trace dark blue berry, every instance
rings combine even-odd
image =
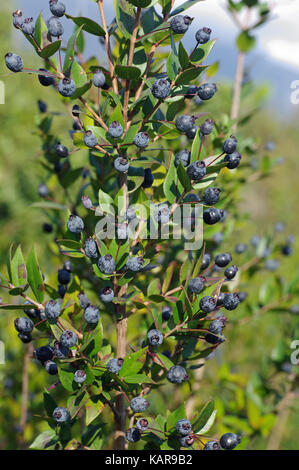
[[[141,397],[134,397],[130,402],[130,406],[133,412],[135,413],[139,413],[144,411],[149,407],[149,403],[145,398]]]
[[[154,179],[154,178],[153,174],[151,170],[152,169],[146,168],[144,172],[144,182],[143,180],[142,187],[145,188],[149,188],[153,185]]]
[[[235,265],[231,265],[225,270],[224,274],[226,278],[226,279],[231,280],[235,277],[238,271],[238,267]]]
[[[52,348],[49,346],[44,346],[37,348],[34,352],[34,357],[43,364],[47,362],[52,360],[54,353],[53,348]]]
[[[83,206],[87,209],[91,209],[93,206],[93,204],[91,200],[87,195],[83,195],[81,199]]]
[[[121,124],[117,121],[113,121],[109,126],[108,130],[108,134],[113,138],[119,138],[122,136],[123,132],[123,128]]]
[[[85,371],[81,370],[77,370],[74,375],[74,381],[79,384],[85,382],[87,377]]]
[[[170,215],[170,211],[167,205],[163,204],[158,204],[154,209],[154,218],[158,223],[165,224],[169,222]]]
[[[90,305],[90,301],[88,297],[82,292],[81,291],[78,295],[78,299],[80,306],[84,309],[85,309]]]
[[[94,305],[89,305],[85,310],[84,315],[84,319],[88,324],[92,324],[94,325],[98,323],[100,318],[100,313],[98,308]]]
[[[163,307],[162,308],[162,319],[163,321],[167,321],[171,318],[172,314],[172,310],[169,306],[165,306]]]
[[[35,25],[32,17],[28,18],[25,18],[22,25],[22,30],[25,34],[29,35],[33,35],[35,30]]]
[[[112,275],[116,268],[116,266],[115,262],[113,258],[110,254],[107,254],[103,256],[98,260],[98,266],[100,270],[103,274]]]
[[[203,312],[208,313],[213,312],[211,311],[215,310],[217,301],[212,297],[210,296],[204,296],[200,301],[200,308]]]
[[[208,329],[211,333],[217,334],[221,334],[224,326],[224,322],[220,319],[217,319],[217,318],[211,322]]]
[[[224,292],[220,292],[217,299],[217,306],[223,305],[223,301],[225,296],[225,293]]]
[[[242,157],[240,153],[239,152],[235,152],[230,154],[225,155],[225,157],[223,161],[228,162],[227,164],[227,168],[232,169],[234,169],[238,167],[240,163]]]
[[[8,52],[5,56],[5,62],[8,69],[15,73],[20,72],[22,71],[24,67],[24,63],[21,57],[15,54]]]
[[[37,104],[38,104],[39,111],[42,113],[46,113],[48,108],[46,103],[41,100],[38,100]]]
[[[237,435],[233,433],[225,433],[220,439],[220,444],[223,449],[230,450],[234,449],[241,441],[241,438]]]
[[[61,303],[55,300],[50,300],[45,306],[45,314],[46,318],[50,321],[56,320],[59,316],[61,312]]]
[[[163,342],[163,335],[159,330],[155,329],[148,331],[147,337],[148,343],[152,346],[156,347],[161,345]]]
[[[206,442],[205,447],[204,445],[204,450],[220,450],[220,446],[219,442],[211,440],[211,441]]]
[[[84,247],[85,254],[90,258],[98,258],[99,254],[97,245],[96,241],[92,238],[90,237],[85,240]]]
[[[198,129],[198,127],[194,125],[193,127],[186,132],[186,135],[189,140],[194,140],[195,137]]]
[[[65,330],[60,337],[59,341],[61,345],[66,347],[69,348],[70,348],[76,345],[77,341],[77,336],[73,331],[69,330]]]
[[[186,371],[182,366],[176,365],[178,366],[172,366],[168,371],[166,377],[171,383],[181,383],[188,380],[188,376]]]
[[[144,263],[144,259],[141,257],[132,257],[127,260],[126,265],[127,269],[128,269],[134,272],[139,272],[142,268]]]
[[[16,10],[18,11],[13,12],[12,17],[13,15],[13,23],[14,27],[18,28],[22,28],[23,23],[24,19],[23,21],[22,11],[20,10]]]
[[[63,35],[64,31],[63,25],[61,23],[59,19],[55,16],[53,16],[48,20],[47,25],[49,34],[54,37],[59,37]]]
[[[180,440],[180,445],[183,447],[191,447],[194,443],[195,438],[191,435],[186,435],[188,436],[184,436],[180,437],[179,442]]]
[[[217,91],[217,87],[215,83],[206,83],[202,85],[201,85],[198,90],[198,95],[201,100],[205,101],[210,99],[214,96]]]
[[[67,286],[62,284],[61,283],[58,287],[58,293],[60,297],[60,298],[64,298],[65,295],[67,291]]]
[[[50,10],[53,15],[57,17],[62,17],[65,13],[66,9],[65,5],[61,2],[57,0],[50,0],[49,3]]]
[[[123,364],[124,360],[121,358],[112,358],[114,359],[110,359],[107,364],[107,370],[115,374],[118,374]]]
[[[133,141],[135,145],[139,148],[144,148],[148,146],[149,142],[149,136],[147,132],[141,132],[137,133]]]
[[[58,269],[58,282],[61,284],[68,284],[70,282],[71,278],[70,272],[64,269],[60,269],[59,271]]]
[[[25,344],[27,344],[31,342],[32,342],[32,337],[30,333],[19,333],[18,336],[21,341]]]
[[[26,334],[31,333],[34,327],[34,324],[30,318],[24,317],[19,317],[21,318],[17,318],[14,322],[15,329],[20,333],[22,333]]]
[[[225,152],[227,154],[231,154],[235,152],[237,147],[237,140],[235,136],[231,135],[227,140],[226,139],[223,145],[223,152]]]
[[[130,442],[134,443],[138,442],[141,438],[141,434],[139,429],[135,428],[128,428],[125,433],[126,439]]]
[[[219,201],[221,192],[222,191],[218,188],[214,187],[210,187],[206,189],[203,194],[203,202],[208,205],[213,205],[217,203]]]
[[[250,241],[252,245],[252,246],[257,247],[259,245],[260,241],[260,237],[257,235],[253,235],[255,236],[252,236]]]
[[[279,261],[275,259],[270,259],[266,261],[265,266],[267,270],[271,271],[275,271],[279,266]]]
[[[178,15],[174,17],[173,17],[170,22],[170,26],[173,32],[177,34],[184,34],[188,29],[191,23],[191,18],[188,16]]]
[[[101,289],[99,295],[100,300],[105,303],[108,303],[112,301],[114,297],[114,293],[112,288],[108,286]]]
[[[203,212],[203,221],[209,225],[213,225],[220,221],[223,213],[223,211],[216,208],[209,208]]]
[[[24,309],[24,313],[31,319],[34,319],[39,318],[39,311],[36,306],[35,308],[28,300],[27,302],[26,300],[25,304],[32,305],[30,308],[28,308]]]
[[[61,95],[65,97],[69,97],[73,96],[76,90],[76,85],[74,81],[72,79],[68,78],[62,78],[64,79],[60,80],[58,87],[58,90]]]
[[[203,28],[202,28],[197,31],[195,36],[196,40],[199,44],[203,44],[207,43],[210,39],[211,34],[212,30],[210,28],[206,27],[205,27]]]
[[[241,302],[245,301],[248,295],[248,293],[246,292],[241,291],[243,292],[238,292],[239,301]]]
[[[194,116],[186,115],[180,115],[182,116],[178,116],[175,122],[176,127],[180,132],[184,132],[184,133],[188,131],[192,128],[194,127],[195,122],[196,118]]]
[[[69,153],[68,148],[61,144],[62,143],[57,143],[55,147],[55,149],[56,153],[59,157],[64,158],[68,157]]]
[[[191,163],[187,168],[187,173],[190,179],[191,180],[198,181],[203,178],[206,174],[206,166],[204,161],[199,161],[198,159],[198,161]]]
[[[55,85],[55,80],[51,73],[48,70],[41,68],[38,70],[45,73],[45,75],[43,74],[39,74],[38,77],[40,84],[46,87],[53,85]]]
[[[228,265],[232,260],[232,257],[230,253],[221,253],[215,257],[215,262],[216,266],[220,267],[224,267]]]
[[[185,419],[182,419],[176,422],[176,428],[177,432],[183,436],[189,435],[192,430],[192,426],[189,420]]]
[[[152,89],[152,93],[154,97],[160,100],[163,100],[169,96],[171,88],[170,87],[170,83],[165,79],[159,79],[153,84]]]
[[[100,70],[96,70],[93,76],[93,79],[92,79],[94,86],[98,87],[96,88],[101,88],[105,85],[106,81],[106,79],[104,73]]]
[[[223,303],[224,308],[230,311],[231,311],[237,308],[239,304],[240,300],[239,299],[238,294],[234,293],[228,293],[230,294],[226,294],[224,298]]]
[[[52,415],[56,422],[61,423],[62,423],[66,422],[70,420],[70,416],[69,412],[66,408],[60,407],[56,407],[53,412],[53,415]]]
[[[208,268],[209,265],[211,261],[211,255],[207,253],[206,252],[203,256],[201,266],[201,270],[203,270],[207,268]]]
[[[288,245],[284,245],[281,250],[282,254],[285,256],[290,256],[292,254],[293,250],[292,246]]]
[[[136,423],[136,428],[140,430],[141,432],[145,432],[148,428],[149,424],[148,420],[145,418],[140,418]]]
[[[247,245],[243,243],[240,243],[235,246],[235,251],[237,254],[241,254],[245,252],[247,248]]]
[[[39,185],[38,190],[38,194],[39,196],[44,198],[48,196],[49,195],[49,191],[48,187],[44,184],[43,183]]]
[[[186,167],[190,164],[191,152],[188,150],[183,150],[176,154],[175,156],[174,163],[176,167],[178,166],[180,162],[181,162],[184,167]]]
[[[114,160],[114,168],[118,171],[122,173],[127,172],[129,168],[129,163],[127,159],[123,157],[119,157]]]
[[[58,359],[66,359],[70,356],[69,355],[70,352],[68,347],[62,345],[57,341],[55,341],[54,346],[53,352],[54,356]]]
[[[202,135],[209,135],[213,131],[214,125],[213,121],[211,119],[207,119],[200,127],[200,131]]]
[[[56,363],[50,360],[44,364],[44,365],[47,372],[51,375],[56,375],[58,372],[58,368]]]
[[[81,233],[84,229],[84,223],[82,219],[78,216],[71,214],[73,215],[70,215],[68,220],[67,223],[67,227],[70,232],[75,233]]]
[[[92,148],[93,148],[98,145],[98,142],[96,136],[92,133],[93,132],[89,130],[84,133],[84,143],[87,147]]]
[[[197,294],[201,292],[204,287],[206,280],[204,277],[197,277],[195,278],[190,280],[188,286],[189,290],[193,293],[195,293]]]

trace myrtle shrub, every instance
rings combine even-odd
[[[55,380],[44,394],[45,418],[50,428],[36,438],[31,448],[125,449],[129,444],[138,449],[176,449],[187,447],[210,450],[236,448],[242,440],[238,434],[226,432],[217,439],[206,436],[217,417],[213,399],[202,404],[199,410],[187,408],[183,398],[196,381],[198,366],[226,341],[223,330],[241,304],[246,305],[245,319],[263,308],[270,310],[290,301],[297,288],[295,280],[277,290],[278,278],[270,277],[257,305],[248,304],[243,287],[259,269],[276,270],[278,261],[270,256],[273,251],[288,255],[291,250],[292,239],[281,245],[273,235],[251,239],[251,248],[242,240],[231,254],[220,250],[222,239],[228,240],[239,220],[236,192],[254,170],[259,178],[266,176],[273,166],[267,152],[258,171],[247,162],[257,149],[249,136],[239,137],[235,121],[226,114],[212,115],[208,110],[210,100],[217,99],[217,85],[210,80],[218,67],[205,64],[216,42],[209,26],[199,27],[194,38],[194,48],[188,53],[182,42],[183,35],[197,19],[187,16],[186,10],[198,2],[189,0],[176,9],[172,0],[120,0],[114,2],[115,20],[107,26],[102,0],[97,1],[102,26],[94,19],[70,16],[61,1],[51,0],[46,22],[42,14],[36,19],[24,18],[20,9],[13,14],[13,24],[30,43],[41,60],[40,70],[33,70],[15,53],[6,53],[5,62],[10,72],[36,75],[36,85],[53,88],[53,99],[60,99],[65,104],[72,130],[53,133],[53,119],[60,119],[40,100],[37,132],[41,140],[40,162],[48,177],[37,187],[41,201],[34,205],[50,217],[43,230],[54,238],[49,244],[49,253],[62,260],[55,285],[49,282],[47,274],[39,265],[34,247],[25,261],[21,247],[11,247],[7,263],[8,273],[2,287],[21,302],[4,302],[0,309],[21,311],[14,323],[19,339],[29,347],[34,343],[34,359]],[[96,56],[85,59],[85,33],[97,37],[100,51],[106,50],[107,58],[100,64]],[[252,40],[247,30],[237,42],[244,51],[250,48]],[[74,22],[74,32],[67,41],[64,36],[65,21]],[[110,413],[114,430],[101,419],[101,413]],[[150,396],[165,404],[158,410]],[[266,305],[276,291],[277,303]],[[184,233],[176,232],[183,223]],[[168,398],[176,393],[174,403]],[[264,21],[268,13],[261,12]]]

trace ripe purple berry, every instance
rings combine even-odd
[[[24,317],[19,317],[21,318],[17,318],[14,322],[15,329],[20,333],[22,333],[26,334],[31,333],[34,327],[34,324],[30,318]]]
[[[184,34],[188,29],[191,23],[191,18],[188,16],[178,15],[174,17],[173,17],[170,22],[170,26],[173,32],[177,34]]]
[[[47,372],[51,375],[56,375],[58,372],[58,368],[56,363],[52,361],[48,360],[44,365]]]
[[[60,315],[61,311],[61,307],[60,302],[59,302],[55,300],[49,300],[45,306],[45,314],[46,318],[50,321],[53,321],[57,319]]]
[[[18,55],[8,52],[5,56],[5,62],[8,69],[15,73],[20,72],[22,71],[24,67],[24,63],[21,57]]]
[[[141,257],[132,257],[127,260],[126,265],[127,269],[128,269],[134,272],[139,272],[142,268],[144,263],[144,259]]]
[[[141,438],[141,434],[139,429],[135,428],[129,428],[131,429],[127,429],[125,433],[126,439],[130,442],[134,443],[138,442]]]
[[[159,79],[153,84],[152,89],[152,93],[154,97],[160,100],[163,100],[169,96],[170,92],[170,83],[165,79]]]
[[[112,288],[108,286],[101,289],[99,295],[100,300],[105,303],[108,303],[112,301],[114,297],[114,293]]]
[[[172,366],[168,371],[166,377],[171,383],[181,383],[188,380],[188,376],[185,369],[181,366],[177,365],[178,366]]]
[[[147,132],[141,132],[137,133],[133,141],[136,146],[140,148],[144,148],[148,146],[149,142],[149,136]]]
[[[53,16],[48,20],[47,25],[49,34],[54,37],[59,37],[63,35],[64,31],[64,29],[59,19],[55,16]]]
[[[60,80],[58,87],[58,90],[61,95],[65,97],[69,97],[73,96],[76,90],[76,86],[74,81],[72,79],[68,78],[62,78],[64,79]]]
[[[145,398],[141,397],[134,397],[130,402],[130,406],[133,412],[135,413],[139,413],[144,411],[149,407],[149,403]]]
[[[55,149],[56,153],[59,157],[64,158],[68,157],[69,153],[68,148],[61,144],[62,143],[57,143],[55,147]]]
[[[149,423],[147,419],[145,418],[140,418],[136,423],[136,428],[140,430],[142,432],[146,431],[148,429]]]
[[[61,345],[66,347],[69,348],[70,348],[76,345],[77,341],[77,336],[73,331],[69,330],[65,330],[60,337],[59,341]]]
[[[113,138],[119,138],[122,136],[123,132],[123,128],[121,124],[117,121],[113,121],[110,125],[108,129],[108,134]]]
[[[54,78],[51,73],[48,70],[41,68],[38,70],[45,73],[45,75],[43,74],[39,74],[38,77],[40,84],[46,87],[56,84]]]
[[[194,162],[187,167],[187,173],[190,179],[191,180],[198,181],[203,178],[206,174],[206,166],[204,161],[199,161]]]
[[[22,26],[22,30],[25,34],[29,35],[33,35],[35,30],[35,25],[32,17],[28,18],[25,18],[23,23]]]
[[[211,440],[211,441],[206,442],[205,447],[204,445],[204,450],[220,450],[220,446],[219,442]]]
[[[206,83],[202,85],[201,85],[198,90],[198,95],[201,100],[205,101],[211,99],[217,91],[217,87],[215,83]]]
[[[230,154],[225,155],[225,157],[223,161],[228,162],[227,164],[227,168],[232,169],[234,169],[238,167],[240,163],[242,157],[240,153],[239,152],[235,152]]]
[[[220,221],[223,214],[223,210],[220,210],[216,208],[209,208],[203,212],[203,219],[205,223],[209,225],[213,225]]]
[[[220,267],[224,267],[228,265],[232,260],[232,257],[230,253],[221,253],[215,257],[215,262],[216,266]]]
[[[176,154],[174,161],[175,166],[177,167],[179,165],[180,161],[184,167],[186,167],[190,164],[191,152],[188,150],[183,150]]]
[[[192,128],[194,127],[195,122],[196,118],[194,116],[186,115],[182,115],[178,116],[175,122],[176,127],[180,132],[184,132],[184,133],[188,131]]]
[[[180,445],[183,447],[191,447],[193,444],[195,439],[194,438],[192,435],[186,435],[188,436],[184,436],[180,437],[179,442],[180,440]]]
[[[70,415],[67,409],[62,407],[56,407],[53,412],[53,415],[52,415],[56,422],[57,422],[60,424],[66,422],[70,420]]]
[[[221,192],[222,191],[218,188],[214,187],[210,187],[206,189],[203,194],[203,202],[208,205],[213,205],[217,203],[219,201]]]
[[[155,329],[151,330],[150,330],[147,335],[147,339],[149,344],[154,347],[160,346],[163,342],[163,335],[159,330]]]
[[[97,245],[96,241],[92,238],[90,237],[85,240],[84,247],[85,254],[90,258],[98,258],[99,254]]]
[[[230,311],[231,311],[237,308],[240,301],[238,295],[239,294],[233,293],[228,293],[230,294],[226,294],[224,298],[223,303],[224,308]]]
[[[205,27],[203,28],[202,28],[197,31],[195,36],[196,40],[199,44],[203,44],[207,43],[210,39],[211,34],[212,30],[210,28],[206,27]]]
[[[82,292],[81,291],[78,295],[78,300],[81,307],[81,308],[85,309],[90,305],[90,301],[88,297]]]
[[[200,131],[202,135],[209,135],[213,131],[214,125],[213,121],[211,119],[207,119],[200,127]]]
[[[66,9],[65,5],[61,2],[57,0],[50,0],[49,3],[50,10],[53,15],[57,17],[62,17],[65,13]]]
[[[98,266],[100,270],[103,274],[112,275],[116,268],[116,266],[115,262],[113,258],[110,254],[107,254],[103,256],[98,260]]]
[[[74,381],[79,384],[85,382],[87,377],[85,371],[81,370],[77,370],[74,375]]]
[[[84,223],[82,219],[78,216],[71,214],[73,215],[70,215],[68,220],[67,223],[67,227],[70,232],[75,233],[81,233],[84,229]]]
[[[235,265],[231,265],[226,269],[224,273],[226,278],[226,279],[231,280],[235,277],[238,271],[238,267]]]
[[[237,435],[233,433],[225,433],[220,439],[220,444],[223,449],[227,450],[231,450],[235,448],[241,441],[241,438]]]
[[[13,15],[13,23],[14,27],[18,28],[22,28],[23,23],[24,19],[23,21],[22,11],[20,10],[16,10],[18,11],[13,12],[12,17]]]
[[[197,277],[190,280],[188,286],[189,290],[193,293],[195,293],[197,294],[201,292],[203,288],[206,281],[207,280],[203,277]]]
[[[100,70],[96,70],[93,76],[93,79],[92,79],[94,86],[98,87],[96,88],[101,88],[105,85],[106,81],[106,79],[104,73]]]
[[[176,422],[176,428],[177,432],[183,436],[189,435],[192,430],[192,426],[189,420],[185,419],[182,419]]]
[[[210,296],[204,296],[200,301],[200,308],[203,312],[208,313],[213,312],[211,311],[215,310],[217,301],[212,297]]]
[[[228,137],[227,141],[226,139],[223,145],[223,152],[225,152],[227,154],[231,154],[235,152],[236,150],[237,144],[237,140],[235,136],[231,135],[229,139]]]
[[[114,359],[110,359],[107,364],[107,370],[113,373],[118,374],[123,364],[124,360],[121,358],[112,358]]]
[[[65,269],[61,269],[59,270],[58,271],[58,282],[61,284],[68,284],[70,281],[71,277],[70,272]]]
[[[122,173],[127,172],[130,166],[128,160],[124,157],[119,157],[114,160],[114,168],[118,171]]]
[[[93,132],[89,130],[84,133],[84,143],[87,147],[92,148],[93,148],[98,145],[98,142],[96,136],[92,133]]]
[[[84,319],[88,324],[90,324],[94,325],[98,323],[100,318],[100,313],[98,309],[95,305],[90,305],[85,309],[84,316],[83,315]]]

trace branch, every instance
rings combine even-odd
[[[105,31],[105,43],[107,54],[109,66],[110,74],[110,76],[112,80],[113,91],[117,94],[118,94],[118,86],[117,79],[114,75],[114,67],[113,58],[111,52],[109,37],[105,15],[104,10],[103,4],[103,0],[98,0],[98,5],[100,13],[102,23],[104,31]]]

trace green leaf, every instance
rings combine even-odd
[[[178,74],[180,65],[177,51],[175,42],[173,36],[172,32],[171,34],[171,52],[168,56],[168,58],[166,64],[166,68],[168,76],[171,81],[175,80],[175,79]]]
[[[256,38],[253,36],[247,31],[243,31],[238,37],[236,41],[237,46],[240,51],[245,53],[248,52],[254,48],[256,44]]]
[[[30,206],[32,207],[44,209],[62,210],[66,210],[68,208],[64,205],[60,204],[50,201],[43,201],[41,202],[34,203]]]
[[[142,368],[144,364],[146,357],[147,348],[144,348],[134,353],[132,353],[128,355],[124,358],[124,361],[122,366],[119,372],[119,376],[122,377],[126,377],[132,375],[130,376],[137,374]]]
[[[177,171],[178,177],[180,181],[186,192],[190,192],[192,189],[192,185],[190,179],[187,174],[186,170],[180,161],[179,164],[177,168]]]
[[[196,135],[192,143],[190,164],[191,163],[193,163],[198,160],[199,153],[201,141],[200,133],[200,129],[197,129]]]
[[[84,17],[74,17],[70,15],[66,14],[65,15],[66,17],[71,20],[78,26],[82,26],[82,29],[87,32],[93,35],[105,37],[105,32],[104,30],[99,24],[92,20],[88,18]]]
[[[117,23],[120,30],[127,39],[131,38],[135,21],[135,15],[134,10],[126,0],[113,0],[114,10],[115,10],[116,18]]]
[[[127,79],[131,79],[129,80],[136,79],[136,80],[140,77],[141,73],[141,72],[138,67],[133,66],[117,65],[116,64],[115,71],[115,72],[118,77],[118,78]]]
[[[124,381],[127,383],[133,384],[137,384],[152,383],[152,379],[149,377],[143,374],[133,374],[131,375],[127,375],[124,377]]]
[[[103,410],[104,408],[104,404],[100,401],[98,397],[93,397],[86,403],[85,407],[86,413],[85,418],[85,422],[86,426],[87,426],[96,419]]]
[[[193,189],[198,190],[204,189],[214,182],[218,175],[217,173],[214,173],[210,174],[204,178],[198,183],[196,183],[193,187]]]
[[[43,33],[45,33],[49,30],[48,29],[44,20],[42,13],[40,13],[36,21],[35,26],[35,31],[34,35],[36,40],[40,47],[42,47],[42,43]]]
[[[52,43],[51,43],[44,48],[38,53],[40,57],[44,58],[45,59],[50,57],[56,53],[59,49],[61,46],[61,40],[59,40]]]
[[[54,410],[57,406],[57,404],[53,397],[46,391],[43,395],[44,407],[47,413],[47,416],[52,418],[53,412]]]
[[[149,6],[151,4],[152,0],[128,0],[131,4],[138,7],[145,8]]]
[[[74,32],[71,36],[68,41],[67,46],[65,53],[65,58],[63,68],[63,72],[66,73],[74,60],[75,56],[75,50],[78,39],[79,36],[82,31],[82,24],[80,28],[76,27],[75,31]]]
[[[163,184],[163,188],[165,196],[168,202],[172,204],[174,203],[177,195],[177,190],[176,186],[177,178],[177,173],[176,168],[174,163],[174,159],[173,157],[165,179]]]
[[[216,38],[203,45],[197,48],[192,54],[190,60],[193,63],[201,63],[208,57],[212,50],[216,42]]]
[[[170,413],[167,417],[166,427],[167,431],[173,430],[175,427],[178,420],[186,418],[185,405],[183,402],[176,410]]]
[[[92,81],[89,81],[82,86],[77,88],[74,94],[72,95],[71,100],[75,100],[79,98],[85,94],[91,87],[92,85]]]
[[[194,432],[196,433],[206,425],[212,414],[214,410],[214,402],[215,401],[211,400],[206,403],[205,404],[194,421],[192,421],[192,427]]]
[[[193,80],[197,79],[200,74],[208,67],[206,66],[198,66],[196,67],[187,69],[180,74],[176,80],[175,85],[181,85],[188,84]]]
[[[214,410],[208,419],[203,427],[196,432],[201,435],[202,435],[206,433],[210,430],[213,425],[214,424],[217,412],[217,410]]]
[[[82,87],[86,84],[88,80],[87,75],[84,70],[78,62],[74,61],[73,60],[72,67],[72,73],[73,79],[77,87],[78,88]]]
[[[193,6],[199,2],[205,0],[188,0],[171,12],[171,17],[179,14],[183,12],[189,8]]]
[[[19,245],[11,260],[11,267],[10,265],[11,273],[12,283],[15,287],[19,287],[25,285],[27,281],[27,277],[26,266],[22,251],[20,246]]]
[[[39,450],[41,449],[45,449],[56,444],[58,440],[58,436],[56,434],[55,430],[51,429],[47,431],[45,431],[37,436],[29,447],[29,449]]]
[[[42,303],[44,299],[44,289],[45,291],[42,275],[40,270],[38,264],[35,248],[33,247],[28,258],[26,266],[27,270],[28,282],[33,292],[36,299],[39,303]]]
[[[69,368],[63,367],[65,368],[59,367],[58,370],[59,377],[61,384],[64,388],[70,392],[74,391],[76,386],[74,380],[74,371]]]
[[[183,69],[187,69],[189,65],[189,57],[187,52],[182,43],[180,41],[179,46],[179,54],[178,52],[180,64],[182,68]]]

